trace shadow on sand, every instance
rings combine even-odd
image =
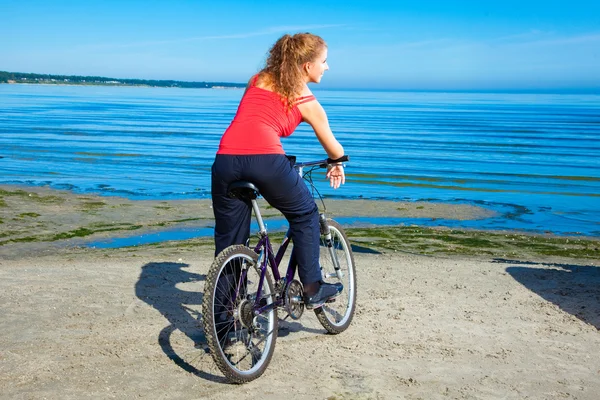
[[[555,304],[564,311],[569,313],[600,330],[600,267],[555,263],[543,263],[502,259],[494,259],[494,262],[499,263],[516,264],[505,269],[516,281],[546,300]],[[535,268],[542,265],[546,268]]]
[[[192,350],[179,354],[174,348],[171,334],[178,330],[193,341],[195,350],[203,351],[207,348],[206,341],[202,327],[201,315],[199,311],[203,296],[201,291],[201,286],[199,282],[204,280],[206,276],[186,271],[188,264],[167,262],[152,262],[142,266],[142,271],[135,287],[135,292],[138,298],[150,305],[160,312],[171,323],[159,333],[158,342],[164,352],[173,362],[186,371],[192,373],[197,376],[212,381],[221,382],[225,381],[223,377],[211,374],[200,370],[192,365],[193,360],[188,360],[188,354]],[[180,290],[177,286],[185,283],[197,283],[197,291]]]
[[[198,353],[208,353],[208,348],[202,325],[202,316],[200,310],[203,298],[201,281],[205,280],[206,276],[186,271],[188,264],[168,262],[152,262],[143,265],[141,273],[135,287],[135,292],[137,297],[157,310],[169,321],[169,325],[162,329],[158,336],[158,342],[164,352],[173,362],[186,371],[204,379],[217,382],[226,382],[225,378],[200,370],[192,364],[199,357]],[[324,333],[324,329],[316,329],[305,326],[299,322],[288,319],[282,320],[286,313],[281,308],[278,312],[280,319],[279,337],[284,337],[301,331],[318,334]],[[195,344],[184,350],[175,349],[174,342],[172,335],[175,331],[180,331]],[[197,290],[191,291],[183,290],[177,287],[187,283],[197,283],[189,286]]]

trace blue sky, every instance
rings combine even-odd
[[[332,88],[379,88],[436,90],[487,89],[600,89],[600,1],[507,0],[447,1],[311,1],[168,1],[20,1],[0,0],[0,70],[75,75],[96,75],[112,77],[244,82],[262,66],[267,49],[281,34],[308,31],[321,35],[328,42],[330,70],[323,79],[322,86]]]

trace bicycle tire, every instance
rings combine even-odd
[[[270,273],[266,271],[261,293],[257,293],[261,272],[258,265],[258,255],[251,249],[242,245],[233,245],[223,250],[215,259],[207,275],[204,288],[203,317],[204,330],[210,352],[215,363],[228,380],[234,383],[245,383],[260,377],[269,365],[276,343],[278,328],[277,310],[274,308],[257,316],[253,315],[251,306],[256,298],[263,299],[265,304],[271,304],[274,300],[274,285]],[[242,270],[246,271],[246,279],[242,280]]]
[[[356,303],[356,274],[355,263],[350,243],[341,225],[332,219],[327,219],[331,235],[332,245],[333,251],[340,264],[340,268],[344,275],[341,281],[335,274],[335,270],[330,250],[325,242],[325,238],[322,231],[319,261],[323,276],[323,280],[329,283],[341,282],[344,286],[343,292],[330,303],[326,303],[321,307],[314,310],[315,313],[322,326],[331,334],[338,334],[346,330],[352,321],[354,315]]]

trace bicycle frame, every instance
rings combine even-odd
[[[263,232],[259,241],[254,250],[259,256],[259,266],[261,273],[257,291],[258,293],[262,293],[262,289],[269,264],[271,269],[275,282],[281,282],[281,275],[279,270],[279,266],[290,242],[289,231],[286,234],[282,243],[276,254],[274,254],[270,240],[267,233]],[[280,307],[283,303],[283,298],[278,298],[270,304],[261,307],[259,304],[260,298],[255,299],[255,306],[254,313],[257,315],[269,310],[271,308]],[[293,279],[296,272],[296,265],[293,255],[288,265],[285,277],[285,282],[289,282]]]
[[[289,245],[290,241],[289,228],[283,240],[283,241],[276,254],[274,254],[271,243],[268,236],[267,230],[261,215],[256,199],[251,199],[252,207],[259,226],[259,234],[260,238],[257,244],[254,248],[254,252],[259,255],[258,262],[261,273],[258,285],[257,293],[262,293],[263,285],[269,264],[276,284],[281,282],[281,275],[279,270],[279,266]],[[337,276],[341,279],[342,276],[338,260],[334,253],[331,241],[331,238],[324,214],[320,213],[319,219],[326,237],[326,242],[329,249]],[[273,308],[283,305],[283,298],[281,296],[270,304],[259,306],[260,299],[256,297],[253,309],[255,315],[258,315]],[[322,160],[303,163],[298,163],[294,166],[302,178],[304,167],[317,166],[327,166],[331,160]],[[294,278],[296,272],[297,264],[292,253],[286,273],[284,283],[291,282]],[[245,280],[246,272],[242,271],[235,295],[238,296],[242,284]],[[346,156],[343,161],[347,160]]]

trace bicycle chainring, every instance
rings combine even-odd
[[[287,286],[285,292],[285,307],[289,315],[292,319],[297,320],[302,316],[304,310],[303,291],[303,287],[301,283],[297,280],[292,280]]]

